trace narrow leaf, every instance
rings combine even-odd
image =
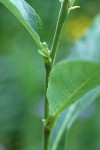
[[[50,75],[49,84],[47,92],[47,96],[49,101],[50,107],[50,114],[54,114],[57,117],[60,112],[67,107],[80,98],[92,89],[99,85],[100,85],[100,63],[93,62],[87,61],[79,61],[76,60],[72,61],[65,61],[55,66]]]
[[[23,0],[0,0],[0,2],[12,12],[24,26],[28,31],[33,38],[40,49],[41,49],[41,44],[39,35],[38,35],[41,30],[42,26],[41,21],[39,17],[36,13],[34,9],[26,2]]]

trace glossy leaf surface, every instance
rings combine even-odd
[[[8,8],[18,19],[24,26],[28,31],[35,41],[40,49],[41,49],[41,45],[40,38],[38,34],[40,33],[42,26],[42,25],[41,21],[39,17],[36,13],[34,9],[26,2],[23,0],[0,0],[0,2]]]

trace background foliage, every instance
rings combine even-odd
[[[43,101],[45,72],[42,61],[41,56],[37,52],[37,48],[34,42],[18,20],[0,3],[0,150],[32,150],[41,149],[42,141],[42,123],[41,119],[43,118]],[[85,59],[90,58],[90,57],[96,60],[100,60],[100,19],[99,15],[100,7],[100,0],[86,0],[88,1],[77,0],[77,4],[81,6],[81,8],[71,13],[68,20],[65,25],[62,35],[62,39],[60,45],[56,61],[72,57],[84,58]],[[99,143],[100,135],[100,121],[99,117],[100,109],[100,100],[99,96],[96,101],[89,106],[89,108],[85,110],[74,124],[71,130],[69,140],[69,150],[89,150],[93,149],[97,150],[100,149],[100,141]],[[50,48],[54,31],[58,13],[60,6],[58,0],[42,0],[40,1],[36,0],[32,1],[28,0],[27,1],[37,12],[41,18],[43,23],[43,27],[41,35],[41,40],[47,42]],[[86,30],[87,26],[91,26],[90,29]],[[76,42],[76,44],[73,43]]]

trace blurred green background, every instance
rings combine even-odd
[[[43,105],[45,78],[45,71],[42,60],[41,56],[37,52],[37,48],[34,41],[18,20],[0,3],[0,150],[42,150],[42,127],[43,109]],[[100,9],[100,0],[89,0],[85,1],[81,0],[77,0],[76,5],[80,5],[81,8],[73,11],[70,15],[68,21],[66,21],[64,28],[62,32],[61,40],[57,57],[56,62],[60,60],[65,59],[73,53],[72,51],[78,49],[86,49],[84,50],[92,49],[96,50],[93,56],[100,60],[100,19],[99,15]],[[100,116],[99,118],[100,110],[100,98],[98,98],[78,119],[73,126],[70,133],[69,144],[69,150],[100,150]],[[41,41],[46,41],[50,47],[51,45],[56,23],[59,10],[60,4],[58,0],[36,0],[32,1],[28,0],[26,1],[34,8],[41,18],[43,25],[43,29],[41,35]],[[92,22],[95,22],[93,26],[91,26],[91,31],[87,32],[86,28],[90,26]],[[81,45],[77,42],[81,40]],[[89,56],[93,53],[90,51]],[[75,46],[74,42],[78,43]],[[81,57],[84,56],[81,52]],[[87,52],[85,50],[85,57]]]

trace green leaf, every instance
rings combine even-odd
[[[93,103],[100,94],[100,87],[98,87],[94,89],[89,92],[78,101],[74,104],[70,106],[67,110],[63,111],[60,116],[57,120],[54,128],[52,132],[51,139],[51,143],[52,147],[51,145],[52,148],[50,149],[55,150],[57,149],[58,146],[59,148],[59,143],[62,138],[63,135],[66,129],[68,130],[65,132],[69,132],[68,131],[72,125],[73,123],[86,108],[92,103]]]
[[[80,98],[92,89],[99,85],[100,85],[100,63],[98,63],[90,61],[81,61],[75,60],[73,61],[64,61],[55,66],[52,71],[50,75],[49,83],[47,92],[47,96],[49,101],[50,107],[50,115],[54,114],[55,117],[57,117],[60,112],[64,109],[69,106]]]
[[[100,86],[92,90],[85,95],[80,99],[77,101],[67,109],[64,110],[59,117],[56,122],[51,134],[51,141],[50,145],[51,150],[57,150],[64,147],[66,149],[64,145],[64,142],[66,142],[65,135],[68,132],[75,121],[81,114],[84,111],[88,108],[90,104],[94,102],[100,95]],[[70,49],[71,53],[68,57],[68,58],[73,59],[73,58],[76,59],[76,58],[79,59],[87,60],[98,61],[100,60],[100,44],[99,40],[100,34],[100,16],[97,16],[92,24],[86,31],[85,35],[78,39],[75,43]]]
[[[42,26],[41,21],[39,17],[36,13],[34,9],[26,2],[23,0],[0,0],[0,2],[12,12],[24,26],[28,31],[32,37],[33,38],[40,49],[42,48],[39,35],[38,34],[40,33]]]
[[[78,101],[74,104],[71,106],[75,109],[73,109],[73,113],[72,116],[70,116],[68,124],[66,124],[66,127],[69,129],[72,125],[74,122],[83,111],[92,103],[96,100],[96,98],[100,96],[100,86],[98,86],[98,87],[94,89],[89,92]],[[68,113],[69,115],[71,111],[72,113],[72,108],[70,107],[68,111],[69,111]]]
[[[67,145],[63,142],[66,142],[65,135],[70,129],[72,125],[75,121],[85,109],[87,109],[89,105],[95,101],[100,95],[100,86],[92,90],[85,95],[80,99],[77,101],[67,109],[66,109],[60,114],[59,118],[57,118],[56,122],[51,134],[50,145],[50,149],[53,150],[57,150],[61,148],[64,149],[62,148],[68,149],[64,146]],[[93,23],[92,24],[86,32],[85,35],[78,39],[76,43],[70,48],[71,53],[68,58],[73,59],[73,58],[76,59],[76,58],[79,59],[98,61],[100,60],[100,48],[99,50],[100,44],[99,40],[100,34],[100,16],[97,16]]]

